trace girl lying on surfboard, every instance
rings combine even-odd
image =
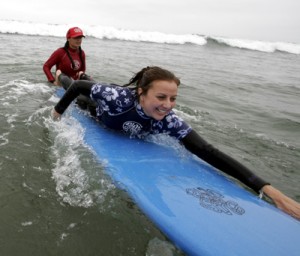
[[[93,115],[107,127],[116,130],[126,133],[130,136],[143,138],[149,134],[165,133],[179,140],[188,150],[216,168],[237,179],[258,193],[263,193],[273,200],[277,207],[294,217],[300,220],[300,204],[287,196],[256,175],[246,167],[231,157],[220,151],[208,143],[195,132],[190,126],[174,113],[173,108],[175,107],[178,88],[180,81],[173,73],[167,70],[155,66],[144,68],[137,73],[130,80],[128,84],[121,86],[113,84],[108,84],[82,80],[73,81],[59,70],[56,75],[61,85],[68,89],[64,95],[54,108],[53,113],[53,119],[59,119],[64,112],[74,99],[80,94],[88,96],[95,102],[96,107],[91,107],[91,114]]]

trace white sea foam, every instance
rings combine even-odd
[[[20,100],[21,96],[31,94],[36,94],[40,93],[43,94],[51,92],[51,88],[44,83],[36,84],[30,82],[26,80],[13,80],[8,83],[2,86],[1,89],[1,94],[6,95],[0,98],[0,100],[12,104]],[[13,100],[13,102],[9,101]]]
[[[4,146],[8,144],[9,142],[8,138],[7,138],[9,134],[8,132],[6,133],[0,134],[0,146]]]
[[[209,39],[221,44],[224,44],[230,47],[235,47],[239,48],[265,52],[271,52],[280,51],[295,54],[300,54],[300,44],[284,42],[271,42],[229,38],[206,36],[194,34],[171,34],[152,31],[136,31],[106,26],[94,25],[95,26],[82,24],[79,26],[83,29],[86,36],[94,37],[100,39],[118,40],[142,42],[146,42],[170,44],[193,44],[201,46],[206,45]],[[0,20],[0,33],[22,34],[29,35],[51,36],[60,37],[65,37],[66,31],[74,25],[66,24],[54,24],[36,23],[11,20]]]
[[[22,222],[21,225],[25,227],[26,226],[30,226],[34,223],[31,221],[25,221],[27,222]]]
[[[93,167],[91,160],[86,159],[87,163],[83,160],[85,159],[84,155],[90,153],[84,141],[84,128],[75,119],[68,115],[68,109],[63,118],[59,121],[54,121],[50,118],[46,119],[45,122],[46,127],[54,133],[54,144],[52,147],[52,152],[56,160],[52,173],[53,178],[56,184],[56,190],[63,202],[73,206],[76,206],[88,208],[96,204],[100,204],[104,202],[108,193],[114,190],[115,186],[107,179],[98,176]],[[99,169],[100,165],[98,165],[98,175],[101,170]],[[95,164],[95,168],[97,169],[97,164]],[[88,172],[93,169],[92,173]]]
[[[76,150],[79,146],[83,144],[83,128],[74,120],[70,118],[65,118],[58,122],[54,122],[49,119],[46,125],[57,133],[52,150],[55,156],[56,160],[55,166],[52,172],[53,174],[53,178],[56,183],[56,190],[64,202],[74,206],[90,207],[94,203],[91,195],[88,190],[89,185],[88,182],[88,178],[84,170],[81,166],[80,157]]]
[[[210,37],[211,39],[216,41],[216,42],[230,46],[239,48],[244,49],[259,51],[266,52],[270,52],[280,51],[295,54],[300,54],[300,44],[289,43],[281,42],[267,42],[250,40],[240,39],[236,39],[217,37]]]
[[[193,44],[202,45],[206,44],[206,39],[202,36],[191,34],[182,35],[161,33],[159,32],[134,31],[105,26],[100,26],[80,25],[84,32],[86,36],[94,37],[101,39],[110,39],[130,41],[161,43],[176,44],[182,44],[189,43]],[[32,35],[50,36],[65,37],[67,30],[73,25],[65,24],[49,24],[37,23],[25,22],[10,20],[0,20],[0,33],[6,33]]]
[[[162,241],[156,237],[149,241],[146,253],[146,256],[154,256],[158,255],[163,256],[168,256],[177,255],[176,250],[176,248],[170,243],[166,241]]]
[[[105,210],[101,204],[107,199],[107,194],[114,190],[115,186],[103,175],[95,174],[95,168],[101,172],[99,163],[93,163],[91,159],[92,155],[83,141],[84,129],[77,121],[66,114],[60,122],[54,122],[50,116],[50,113],[53,107],[53,102],[57,102],[58,98],[52,95],[54,89],[43,83],[34,83],[24,80],[13,80],[8,83],[1,85],[0,96],[0,103],[6,103],[8,105],[2,104],[4,111],[9,111],[3,115],[7,123],[13,128],[15,123],[22,114],[21,109],[23,107],[22,102],[34,97],[36,98],[50,96],[49,105],[41,106],[28,116],[24,123],[28,128],[29,132],[32,124],[45,126],[49,130],[53,137],[54,143],[51,149],[54,160],[54,167],[51,172],[56,184],[56,190],[62,201],[73,206],[88,207],[97,204],[101,209]],[[0,147],[5,147],[9,142],[10,131],[0,134]],[[83,157],[86,155],[90,156],[87,158]],[[22,184],[26,187],[26,182]]]

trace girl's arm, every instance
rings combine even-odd
[[[215,148],[198,135],[193,129],[187,136],[182,139],[182,142],[185,147],[194,154],[211,165],[229,175],[237,179],[258,193],[262,187],[268,183],[256,175],[246,167],[231,157],[222,152]]]
[[[90,97],[91,87],[97,82],[92,81],[82,80],[76,80],[78,81],[74,81],[54,108],[53,116],[55,117],[55,116],[59,117],[60,114],[61,116],[75,98],[80,94],[82,94],[88,97]]]
[[[253,173],[246,167],[234,159],[215,148],[199,136],[196,132],[192,130],[186,137],[182,139],[182,142],[187,149],[197,156],[210,164],[220,170],[226,173],[239,180],[252,189],[258,193],[262,192],[266,194],[275,203],[277,207],[295,218],[300,220],[300,204],[292,199],[288,197],[265,181],[257,176]]]

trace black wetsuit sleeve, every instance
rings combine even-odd
[[[261,188],[265,185],[270,184],[257,176],[251,171],[246,167],[231,157],[218,150],[208,143],[202,138],[193,130],[188,134],[188,135],[181,140],[184,146],[191,152],[206,162],[210,164],[216,168],[233,177],[237,179],[258,193]]]
[[[61,114],[65,113],[64,112],[74,99],[80,94],[90,97],[91,88],[97,82],[91,81],[81,80],[78,80],[74,81],[54,108],[57,113]]]

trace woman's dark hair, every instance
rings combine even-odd
[[[170,81],[174,81],[179,87],[180,83],[180,79],[177,77],[171,72],[165,69],[155,66],[148,67],[150,66],[144,68],[137,73],[131,78],[127,84],[123,85],[124,87],[133,86],[133,87],[137,92],[138,87],[142,89],[142,94],[146,94],[149,89],[152,85],[153,81],[159,80]]]
[[[72,58],[68,49],[69,49],[69,41],[66,41],[66,42],[63,48],[66,52],[71,62],[71,66],[74,71],[75,65],[74,60]],[[83,70],[85,70],[85,62],[83,61],[82,54],[82,50],[80,46],[79,49],[79,54],[81,62],[83,66]]]

